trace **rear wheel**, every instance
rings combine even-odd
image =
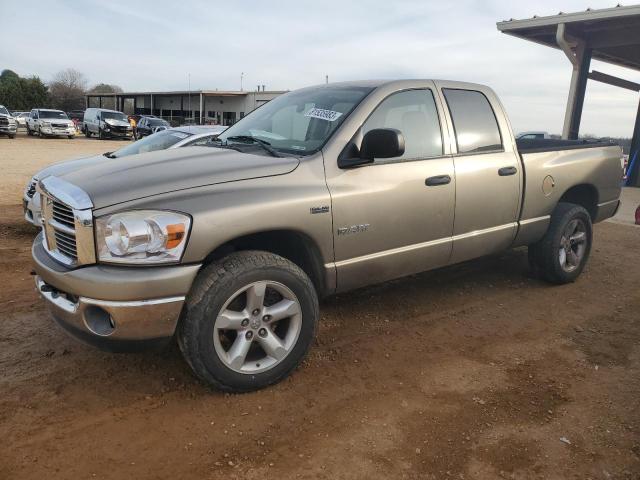
[[[551,283],[562,284],[572,282],[580,275],[589,257],[592,241],[592,224],[590,214],[581,206],[575,204],[560,202],[552,214],[550,225],[545,235],[540,242],[529,246],[529,262],[533,270],[540,276]]]
[[[99,128],[98,131],[98,135],[99,139],[105,139],[105,136],[101,128]]]
[[[299,267],[283,258],[267,252],[247,251],[232,254],[204,269],[197,278],[187,300],[184,314],[178,329],[178,343],[185,358],[198,377],[211,386],[226,391],[244,392],[262,388],[279,381],[288,375],[299,365],[309,348],[314,337],[319,316],[317,295],[309,278]]]
[[[34,133],[28,125],[26,127],[28,136],[33,136],[34,134]]]

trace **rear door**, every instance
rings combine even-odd
[[[451,263],[458,262],[507,249],[512,243],[516,233],[521,197],[522,174],[520,162],[513,140],[512,132],[498,99],[490,89],[476,85],[462,86],[458,83],[438,82],[438,86],[453,131],[451,148],[454,153],[456,184],[456,200]]]

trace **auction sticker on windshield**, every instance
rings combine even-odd
[[[307,112],[305,114],[306,117],[316,118],[332,122],[339,118],[343,114],[340,112],[316,108],[312,108]]]

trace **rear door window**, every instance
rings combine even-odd
[[[452,118],[454,127],[458,153],[462,154],[483,153],[499,151],[503,150],[502,139],[495,114],[488,100],[484,94],[478,91],[455,89],[442,89]]]

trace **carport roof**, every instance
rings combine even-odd
[[[518,20],[513,19],[497,23],[497,29],[504,33],[555,48],[559,48],[556,39],[557,26],[564,23],[568,36],[584,40],[587,47],[592,48],[592,58],[609,63],[634,69],[640,71],[640,5],[626,6],[618,6],[611,8],[594,10],[590,8],[583,12],[569,13],[561,12],[557,15]]]

